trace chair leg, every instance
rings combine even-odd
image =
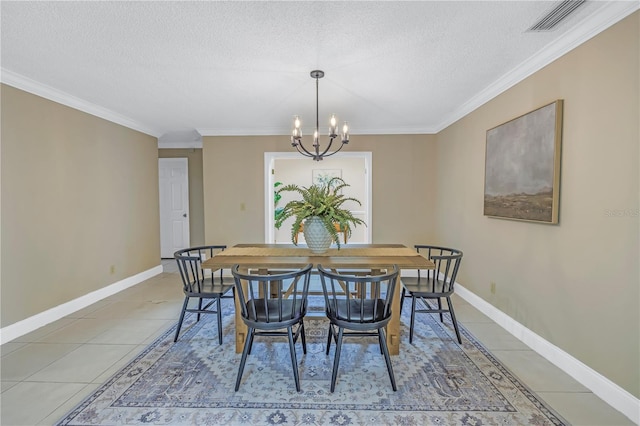
[[[189,301],[189,297],[185,297],[185,299],[179,319],[176,330],[176,333],[174,338],[174,342],[177,342],[179,334],[184,318],[187,307]]]
[[[253,329],[249,329],[248,331],[247,338],[249,342],[249,345],[248,354],[251,354],[253,341],[254,337],[255,330]]]
[[[246,338],[245,343],[240,363],[235,387],[235,391],[238,391],[240,384],[248,353],[250,350],[250,346],[251,338]],[[248,336],[252,336],[254,330],[250,328],[248,330]]]
[[[305,321],[301,320],[299,325],[300,329],[301,337],[302,340],[303,354],[307,354],[306,340],[304,324],[304,322]]]
[[[330,350],[330,346],[332,341],[333,335],[333,327],[330,323],[329,327],[328,338],[327,340],[326,355],[328,355]]]
[[[405,298],[405,288],[403,287],[402,289],[400,301],[400,315],[402,315],[402,311]]]
[[[461,338],[454,311],[453,306],[451,302],[450,297],[447,297],[447,302],[452,321],[455,331],[457,338],[459,344],[462,344]]]
[[[385,360],[387,367],[388,372],[391,382],[393,391],[397,391],[397,388],[393,370],[386,342],[385,334],[383,328],[378,329],[378,334],[381,347],[382,347]]]
[[[290,350],[290,353],[295,383],[297,392],[300,392],[300,385],[296,353],[295,348],[295,344],[292,331],[292,326],[287,327]]]
[[[219,344],[221,345],[222,343],[222,320],[221,303],[221,299],[218,297],[216,301],[217,307],[218,335]]]
[[[414,328],[415,317],[416,301],[416,297],[412,297],[411,320],[410,318],[410,344],[411,344],[413,340]]]
[[[437,298],[438,306],[438,310],[440,310],[440,312],[439,313],[441,322],[443,322],[442,302],[440,297]]]
[[[335,386],[337,375],[339,363],[344,330],[341,326],[339,329],[336,344],[336,349],[334,358],[334,362],[332,375],[331,388],[331,392],[333,393],[335,389]]]
[[[198,310],[201,311],[202,309],[203,298],[199,298],[198,305]],[[200,321],[201,314],[199,311],[197,314],[197,321]]]

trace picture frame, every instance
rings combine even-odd
[[[563,107],[563,100],[559,99],[488,130],[486,134],[484,203],[484,215],[489,217],[552,224],[559,224],[559,201],[561,154]]]
[[[342,177],[342,169],[312,169],[312,183],[315,185],[319,185],[326,184],[331,178],[338,177]]]

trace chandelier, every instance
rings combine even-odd
[[[319,79],[324,77],[324,72],[320,70],[313,70],[309,75],[316,80],[316,125],[313,137],[313,144],[311,149],[307,149],[303,144],[302,140],[301,121],[298,115],[294,119],[291,141],[292,146],[296,148],[300,154],[308,157],[312,157],[314,161],[319,161],[326,157],[334,154],[341,150],[344,145],[348,144],[349,140],[349,132],[348,123],[344,122],[340,136],[341,140],[340,146],[332,152],[330,150],[334,140],[338,136],[336,132],[337,130],[337,119],[334,113],[331,115],[329,129],[329,141],[325,149],[321,149],[320,144],[319,128],[318,105],[318,93]]]

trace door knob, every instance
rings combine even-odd
[[[186,219],[187,215],[186,212],[185,214],[184,212],[183,217],[185,217]]]

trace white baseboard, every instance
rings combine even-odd
[[[0,344],[6,343],[28,333],[86,307],[100,300],[117,293],[163,272],[162,264],[152,268],[77,298],[0,329]]]
[[[568,374],[614,408],[622,413],[636,424],[640,424],[640,400],[613,382],[564,351],[544,339],[475,294],[466,289],[461,285],[456,283],[456,293],[465,300],[536,352]]]

